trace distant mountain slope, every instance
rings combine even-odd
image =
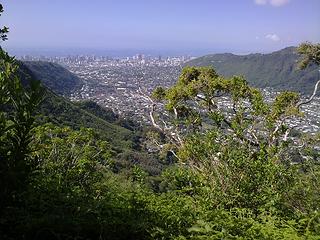
[[[119,118],[119,115],[114,112],[113,111],[111,108],[103,107],[96,103],[96,102],[90,100],[86,100],[84,101],[76,102],[74,103],[82,109],[93,114],[106,121],[111,123],[115,123]]]
[[[208,55],[194,59],[185,64],[189,66],[213,66],[218,73],[226,77],[229,77],[233,75],[241,75],[245,76],[249,83],[257,87],[272,87],[281,90],[292,90],[307,94],[311,93],[314,85],[316,83],[318,76],[318,70],[316,66],[312,66],[302,71],[298,69],[297,62],[300,57],[296,52],[296,48],[292,47],[290,47],[268,54],[260,54],[236,55],[228,53],[226,54],[218,54]]]
[[[39,61],[25,61],[20,63],[21,65],[25,65],[33,74],[36,78],[40,80],[44,85],[53,91],[58,94],[64,95],[68,95],[81,87],[83,83],[81,79],[63,67],[58,64],[54,63]]]

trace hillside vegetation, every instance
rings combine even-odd
[[[41,61],[24,61],[19,63],[22,68],[25,67],[29,69],[36,78],[37,79],[41,79],[41,82],[48,88],[58,94],[64,95],[68,95],[72,93],[82,87],[82,80],[78,77],[60,65],[56,63],[45,62]]]
[[[280,90],[285,90],[296,91],[304,94],[308,94],[312,93],[315,84],[317,80],[319,67],[312,65],[303,70],[298,69],[298,60],[301,58],[297,52],[295,47],[290,47],[268,54],[252,54],[246,55],[222,54],[218,54],[208,55],[194,59],[186,63],[187,66],[213,66],[219,74],[225,77],[230,77],[234,75],[243,75],[252,86],[263,88],[270,87]]]

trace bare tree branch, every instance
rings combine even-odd
[[[299,108],[303,105],[305,105],[311,102],[314,98],[317,92],[320,82],[320,81],[319,79],[315,85],[313,93],[308,100],[300,102],[297,104],[297,108]]]
[[[150,111],[149,115],[153,126],[163,132],[164,132],[164,129],[159,126],[156,122],[154,117],[155,105],[156,104],[152,103],[151,111]]]
[[[156,104],[151,97],[150,97],[146,94],[142,92],[141,88],[138,89],[140,90],[138,90],[142,97],[151,103],[151,109],[149,113],[150,119],[153,126],[154,127],[160,131],[165,134],[165,135],[173,144],[180,145],[180,146],[183,145],[183,142],[181,137],[177,130],[172,127],[168,126],[168,125],[162,118],[161,121],[164,125],[163,127],[158,124],[155,119],[154,112],[155,114]],[[174,107],[175,117],[177,118],[178,113],[176,109]]]

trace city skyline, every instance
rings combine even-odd
[[[318,12],[320,8],[320,1],[314,0],[241,0],[211,1],[207,0],[195,1],[170,0],[158,1],[148,1],[144,0],[130,1],[123,0],[117,1],[66,1],[32,0],[25,2],[14,0],[4,0],[3,5],[5,10],[1,24],[10,27],[9,41],[4,44],[5,48],[16,54],[20,51],[21,53],[36,52],[42,54],[55,55],[52,53],[82,54],[91,54],[104,52],[104,55],[132,55],[138,52],[147,54],[180,55],[186,54],[199,55],[211,53],[228,52],[243,54],[255,52],[269,52],[278,50],[288,46],[295,46],[304,41],[320,42],[320,16]]]

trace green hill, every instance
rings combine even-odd
[[[83,83],[81,79],[60,65],[55,63],[46,62],[40,61],[25,61],[20,63],[20,65],[23,65],[29,69],[37,79],[40,79],[45,86],[56,93],[64,95],[68,95],[81,87]]]
[[[269,54],[260,54],[236,55],[228,53],[224,54],[218,54],[208,55],[194,59],[186,63],[187,66],[213,66],[218,73],[226,77],[230,77],[234,75],[244,75],[250,84],[256,87],[262,87],[260,88],[271,87],[280,90],[291,90],[300,92],[304,94],[308,94],[312,92],[313,87],[317,80],[318,76],[318,70],[316,66],[312,66],[302,71],[298,69],[297,63],[300,57],[296,52],[296,47],[289,47]]]

